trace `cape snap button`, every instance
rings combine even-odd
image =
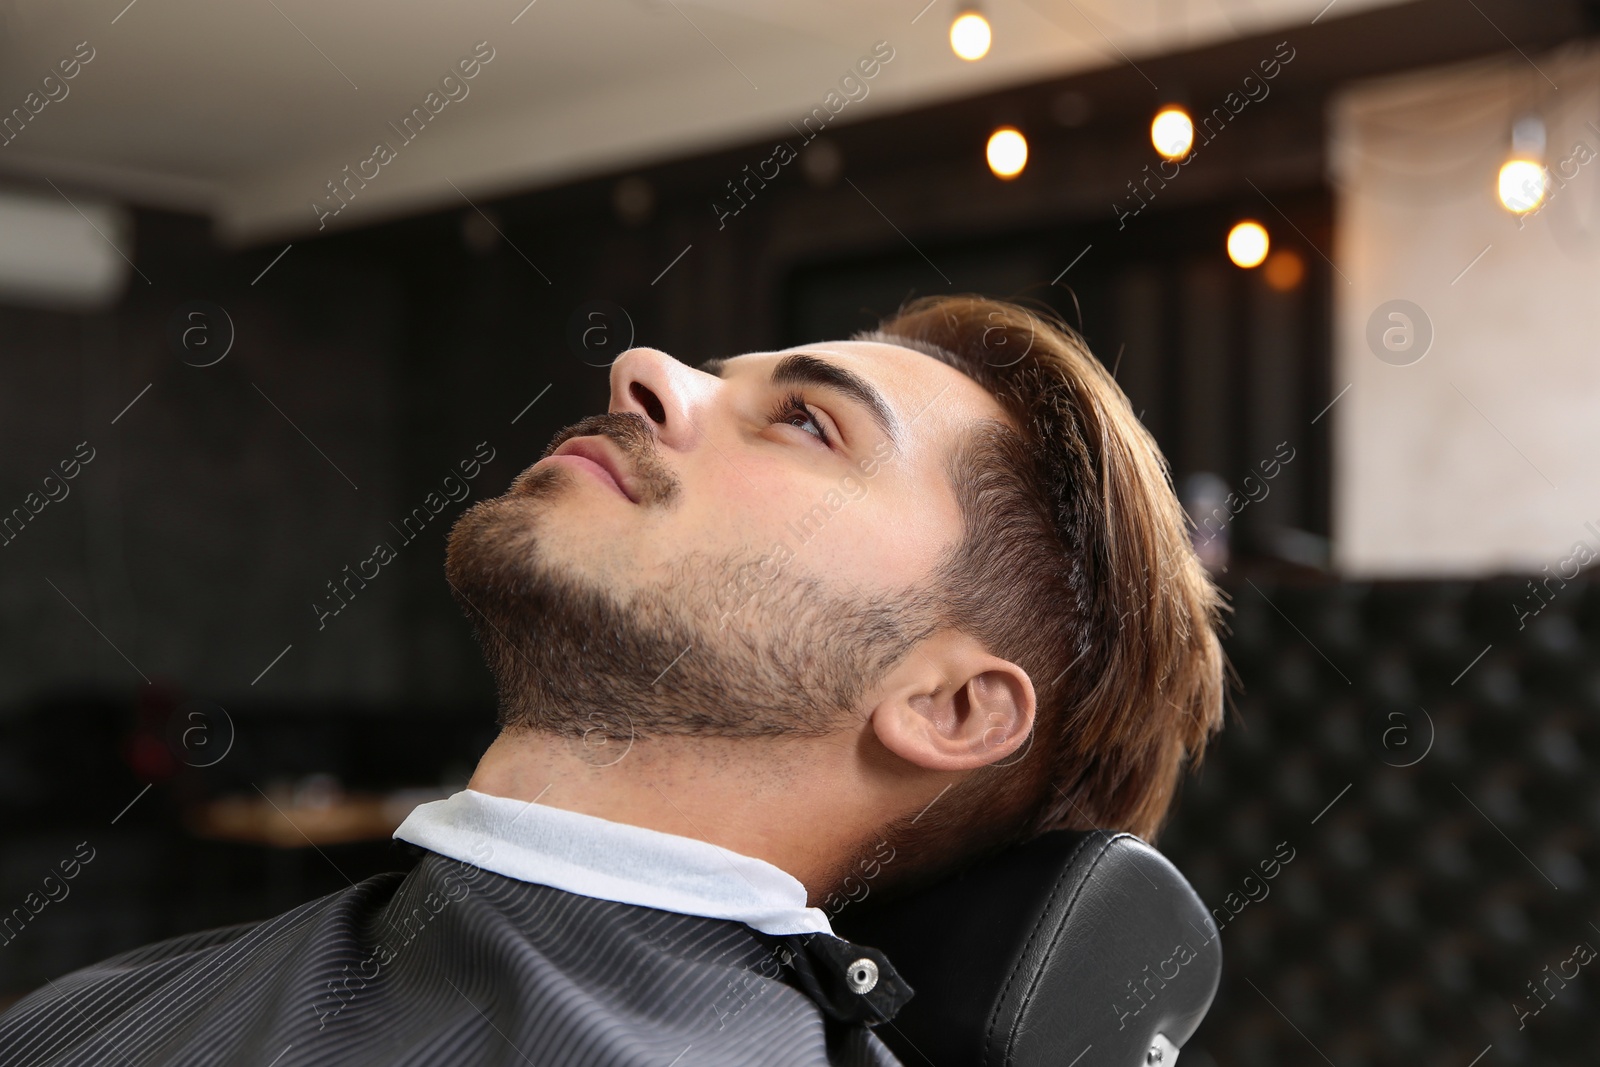
[[[858,994],[865,994],[870,992],[877,984],[879,973],[876,963],[869,958],[862,957],[850,964],[847,973],[847,982],[852,991]]]

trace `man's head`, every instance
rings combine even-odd
[[[707,737],[809,741],[820,773],[860,791],[872,830],[848,850],[888,835],[902,882],[1046,828],[1099,826],[1155,834],[1183,766],[1221,721],[1222,661],[1216,635],[1221,599],[1194,557],[1163,460],[1113,380],[1067,329],[1013,305],[973,298],[935,298],[912,304],[868,336],[687,366],[653,349],[630,349],[611,366],[611,411],[563,430],[505,496],[470,508],[451,533],[448,572],[456,596],[474,622],[499,685],[502,725],[564,738]]]

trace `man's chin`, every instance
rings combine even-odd
[[[447,540],[446,577],[458,593],[502,585],[507,582],[518,583],[525,575],[529,565],[542,552],[536,530],[542,509],[539,494],[528,495],[514,490],[500,497],[478,502],[461,514],[452,527]]]
[[[613,595],[632,584],[632,573],[610,566],[609,559],[633,559],[623,546],[610,543],[604,522],[587,517],[580,501],[566,502],[565,482],[573,476],[569,470],[545,468],[519,477],[505,495],[476,503],[459,517],[448,535],[445,575],[470,617],[480,608],[507,611],[534,605],[554,587],[603,588]]]

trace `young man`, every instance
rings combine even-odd
[[[654,349],[632,348],[612,365],[610,410],[563,430],[505,494],[467,510],[451,532],[446,574],[498,680],[501,730],[463,793],[416,809],[395,834],[425,851],[413,872],[380,876],[262,923],[199,934],[138,950],[50,983],[0,1018],[0,1063],[515,1064],[893,1064],[870,1026],[890,1018],[911,992],[880,952],[834,938],[829,923],[845,877],[879,895],[903,892],[1046,829],[1100,827],[1155,834],[1183,769],[1222,721],[1221,598],[1194,556],[1163,459],[1108,373],[1067,329],[1014,305],[974,298],[927,298],[859,338],[686,365]]]

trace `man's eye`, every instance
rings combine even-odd
[[[826,433],[814,415],[807,410],[797,410],[789,413],[785,421],[800,428],[812,427],[813,434],[821,439],[826,439]]]
[[[822,423],[798,394],[789,394],[784,397],[770,414],[769,419],[772,423],[784,422],[806,430],[826,445],[832,446],[831,438]]]

